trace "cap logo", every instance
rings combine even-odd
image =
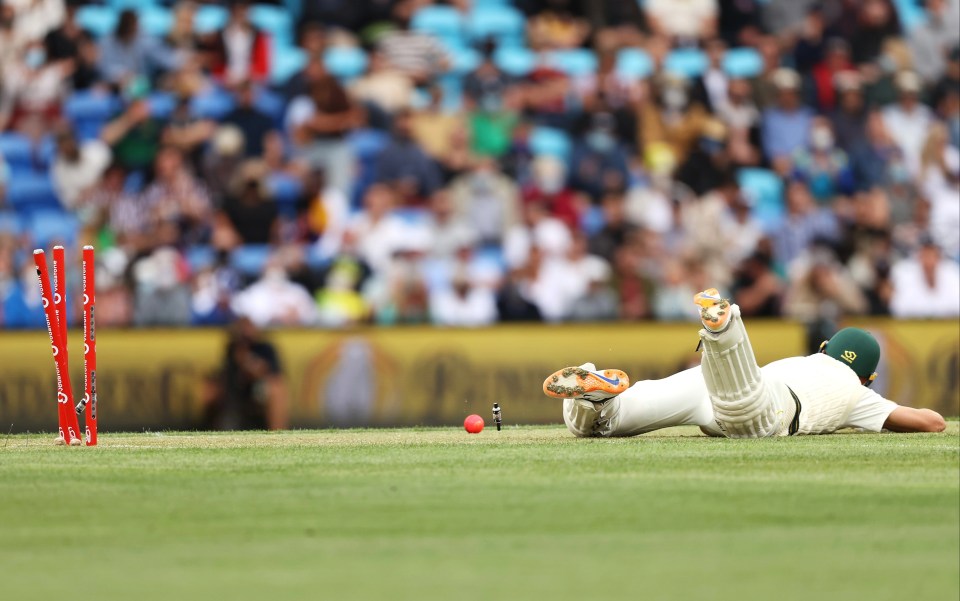
[[[841,358],[848,363],[851,364],[857,359],[857,355],[854,351],[846,350],[842,353]]]

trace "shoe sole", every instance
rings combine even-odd
[[[604,370],[600,373],[606,378],[618,381],[616,385],[606,381],[587,370],[579,367],[567,367],[556,372],[547,378],[542,385],[544,394],[551,397],[564,399],[571,398],[599,391],[615,396],[624,392],[629,388],[629,378],[625,372],[615,369]]]
[[[729,302],[725,299],[722,300],[708,307],[701,306],[700,317],[701,315],[701,321],[705,328],[712,331],[721,331],[726,325],[730,317]]]

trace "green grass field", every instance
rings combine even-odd
[[[957,601],[960,588],[960,437],[955,422],[941,435],[839,435],[750,441],[708,439],[685,427],[627,440],[577,440],[560,427],[522,427],[470,436],[457,429],[428,429],[200,434],[104,434],[99,448],[54,448],[48,436],[10,436],[0,442],[0,598],[15,601],[64,597],[95,600],[466,599],[567,599],[698,600],[715,599]]]

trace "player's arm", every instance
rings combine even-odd
[[[929,409],[921,409],[899,406],[889,414],[882,428],[890,431],[903,433],[924,432],[943,432],[946,426],[944,418],[938,413]]]

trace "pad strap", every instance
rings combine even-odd
[[[801,404],[799,399],[795,392],[787,385],[787,388],[795,402],[796,409],[794,417],[789,427],[788,432],[789,436],[795,435],[799,429],[799,422],[801,411]]]

